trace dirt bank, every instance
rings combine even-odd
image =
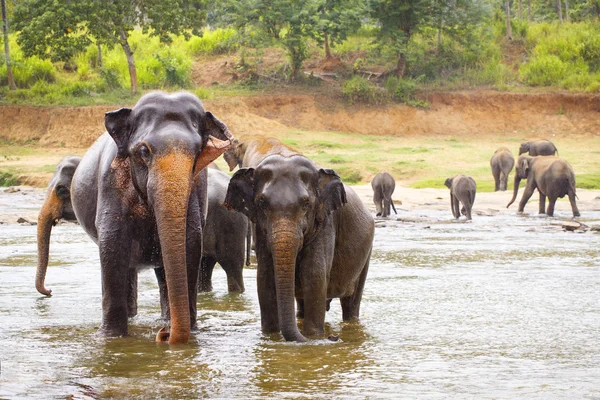
[[[315,131],[334,131],[378,135],[408,135],[417,134],[434,135],[497,134],[519,132],[532,137],[545,137],[555,135],[597,135],[600,130],[600,97],[584,94],[553,93],[526,94],[486,91],[467,92],[434,93],[426,96],[431,105],[429,109],[422,110],[400,105],[381,106],[377,107],[349,106],[331,97],[303,95],[261,95],[205,101],[206,107],[224,120],[236,135],[281,133],[289,129],[301,129]],[[45,107],[1,106],[0,111],[0,139],[13,140],[18,142],[37,141],[43,145],[55,145],[80,148],[89,146],[103,131],[103,117],[105,112],[119,107],[113,106],[79,107]]]

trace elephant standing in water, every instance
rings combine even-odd
[[[568,195],[574,217],[580,216],[576,203],[576,186],[575,175],[573,170],[569,163],[562,159],[554,156],[544,156],[534,157],[523,155],[518,158],[514,182],[514,193],[510,202],[508,203],[507,208],[514,202],[517,196],[521,179],[527,179],[527,184],[519,205],[518,211],[522,213],[527,202],[533,194],[536,188],[540,194],[539,209],[539,214],[545,213],[549,216],[553,216],[556,200]],[[549,200],[547,211],[545,209],[545,202],[547,196]]]
[[[457,220],[461,214],[466,215],[468,221],[472,219],[472,206],[473,206],[476,194],[476,184],[473,178],[460,174],[462,175],[457,175],[452,178],[447,178],[445,184],[450,190],[451,204],[451,208],[453,215]],[[460,209],[459,202],[464,206]]]
[[[551,156],[555,155],[558,156],[558,151],[554,144],[548,140],[540,140],[525,142],[520,145],[519,154],[520,155],[524,153],[529,153],[530,156]]]
[[[162,298],[168,298],[170,317],[170,333],[162,329],[157,336],[158,341],[167,341],[171,344],[186,343],[196,322],[197,285],[207,202],[207,174],[204,168],[225,151],[233,138],[226,126],[213,115],[205,111],[198,97],[186,92],[173,93],[153,92],[143,96],[133,109],[125,108],[105,114],[106,132],[90,148],[76,169],[71,188],[72,205],[78,221],[99,247],[101,268],[103,318],[100,332],[107,336],[127,335],[128,299],[138,267],[154,265]]]
[[[395,180],[388,172],[380,172],[372,179],[371,185],[374,192],[373,200],[376,206],[376,216],[381,216],[385,218],[391,214],[390,209],[390,205],[396,215],[397,213],[392,199],[392,195],[395,189]]]
[[[52,228],[59,220],[64,219],[68,221],[76,221],[71,201],[70,191],[72,179],[76,169],[81,161],[81,157],[73,156],[67,156],[62,159],[57,166],[48,186],[46,197],[38,218],[37,232],[38,254],[38,260],[37,271],[35,281],[36,289],[40,293],[50,297],[52,290],[45,288],[45,277],[48,264],[50,239]]]
[[[249,260],[249,243],[245,242],[249,239],[248,230],[249,222],[247,217],[241,213],[230,211],[223,205],[230,179],[226,173],[208,167],[208,213],[204,233],[202,254],[203,254],[200,271],[199,284],[199,291],[212,291],[212,274],[215,264],[218,262],[227,274],[228,288],[229,292],[244,292],[243,271],[244,259]]]
[[[332,170],[317,169],[311,161],[302,155],[287,150],[282,154],[273,154],[267,157],[255,168],[244,168],[237,171],[231,179],[224,205],[244,213],[256,224],[257,282],[263,332],[269,333],[281,331],[285,340],[302,342],[307,340],[305,336],[323,336],[325,315],[329,299],[340,297],[344,321],[359,317],[360,304],[368,269],[374,234],[374,220],[353,190],[342,183],[338,175]],[[299,305],[298,316],[303,319],[303,334],[299,333],[294,311],[294,297]]]
[[[497,149],[490,161],[490,164],[495,183],[495,191],[504,191],[507,189],[507,185],[509,174],[513,168],[515,163],[514,158],[510,150],[505,147]]]

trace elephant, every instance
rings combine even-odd
[[[450,178],[447,178],[444,184],[450,189],[451,208],[454,218],[458,219],[461,214],[466,215],[467,220],[472,220],[472,209],[476,194],[476,184],[473,178],[460,174]],[[459,201],[464,206],[459,211]]]
[[[261,316],[261,328],[264,333],[281,332],[286,341],[304,342],[309,337],[323,337],[325,314],[331,298],[340,298],[343,320],[348,321],[359,317],[360,304],[367,275],[374,234],[374,219],[353,190],[343,184],[339,176],[331,169],[318,169],[307,157],[286,149],[282,154],[271,154],[254,168],[242,168],[232,176],[226,196],[225,206],[244,213],[256,224],[257,284]],[[295,317],[294,297],[298,304],[298,317],[303,319],[303,335],[299,332]]]
[[[248,265],[250,247],[246,240],[250,238],[248,234],[249,221],[247,217],[241,213],[230,211],[223,205],[230,179],[228,175],[224,172],[208,168],[208,211],[206,223],[204,230],[202,256],[199,281],[199,291],[204,292],[213,290],[211,279],[214,266],[218,262],[226,272],[229,292],[244,292],[243,269],[245,256]]]
[[[107,131],[97,139],[84,156],[74,174],[71,189],[72,204],[77,220],[99,247],[102,289],[102,322],[99,333],[110,337],[127,335],[128,298],[138,269],[147,266],[154,266],[162,298],[169,299],[170,331],[162,328],[155,340],[172,344],[187,343],[192,330],[196,327],[197,312],[196,307],[197,286],[202,248],[202,238],[207,209],[207,174],[205,167],[223,153],[231,143],[233,136],[225,124],[205,109],[197,96],[186,92],[151,92],[141,97],[133,108],[123,108],[105,114],[104,122]]]
[[[505,191],[507,188],[508,177],[514,166],[515,162],[513,155],[507,147],[501,147],[496,150],[490,161],[490,164],[495,183],[495,191]]]
[[[52,290],[45,288],[45,278],[48,265],[50,239],[52,228],[59,220],[76,221],[71,201],[70,190],[72,180],[76,169],[81,161],[81,157],[75,156],[66,156],[58,164],[48,186],[46,197],[41,210],[39,214],[37,227],[38,261],[35,283],[36,288],[38,292],[47,296],[51,296]]]
[[[395,189],[395,180],[388,172],[380,172],[375,176],[371,182],[371,185],[374,192],[373,200],[376,206],[376,216],[381,216],[385,218],[391,214],[390,207],[393,208],[395,214],[397,214],[392,198],[392,195]]]
[[[558,151],[554,144],[548,140],[540,140],[525,142],[520,145],[519,154],[520,155],[524,153],[529,153],[530,156],[553,156],[556,154],[558,157]]]
[[[285,154],[290,155],[295,154],[295,150],[285,145],[276,138],[259,136],[254,138],[249,138],[243,141],[234,140],[231,147],[225,152],[223,156],[229,167],[232,172],[236,166],[240,168],[247,167],[255,167],[267,156],[271,154]]]
[[[514,202],[517,196],[521,179],[527,179],[527,184],[519,205],[518,211],[522,213],[527,202],[533,194],[534,190],[537,189],[540,195],[539,208],[539,214],[546,214],[553,217],[556,200],[568,195],[574,217],[580,216],[576,203],[576,184],[574,171],[568,162],[556,156],[540,156],[534,157],[523,155],[518,158],[514,180],[514,193],[512,198],[508,204],[507,208]],[[545,202],[547,196],[549,201],[547,209],[545,211]]]

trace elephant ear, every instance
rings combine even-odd
[[[228,209],[240,212],[246,215],[252,222],[256,222],[256,212],[254,204],[254,168],[244,168],[239,170],[231,177],[225,199],[224,204]]]
[[[445,181],[444,185],[449,188],[451,188],[452,184],[452,182],[453,178],[447,178]]]
[[[524,174],[523,178],[526,179],[529,173],[530,166],[529,165],[529,161],[527,158],[523,157],[521,160],[521,168]]]
[[[220,156],[231,146],[232,140],[234,140],[233,136],[227,126],[211,113],[206,111],[202,124],[200,124],[202,139],[207,141],[202,151],[197,157],[194,168],[194,175],[198,174],[203,169]]]
[[[331,169],[319,169],[319,203],[317,209],[316,218],[318,223],[322,223],[329,214],[343,206],[347,203],[346,193],[342,181],[335,171]]]
[[[119,156],[125,156],[127,153],[127,146],[130,138],[131,128],[130,117],[133,110],[129,108],[122,108],[118,110],[105,113],[104,121],[106,129],[117,145]]]

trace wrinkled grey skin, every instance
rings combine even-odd
[[[71,184],[75,171],[81,160],[81,157],[73,156],[67,156],[62,159],[57,166],[48,186],[46,197],[38,218],[37,232],[38,254],[38,263],[35,284],[38,292],[47,296],[51,296],[52,290],[45,288],[44,284],[48,264],[50,239],[52,228],[59,220],[77,221],[72,206],[70,192]]]
[[[212,274],[214,266],[218,262],[227,274],[228,288],[229,292],[244,292],[243,272],[246,245],[249,221],[244,214],[229,210],[223,205],[230,179],[228,175],[223,172],[208,168],[208,211],[206,224],[204,230],[203,247],[199,283],[199,291],[204,292],[212,290]]]
[[[513,168],[515,163],[515,160],[510,150],[505,147],[497,149],[490,161],[490,164],[495,183],[495,191],[503,191],[507,190],[507,184],[509,175]]]
[[[467,216],[467,220],[472,220],[472,209],[476,194],[476,183],[471,177],[460,174],[454,177],[446,179],[445,184],[450,190],[451,209],[454,217],[457,219],[460,217],[461,213]],[[463,205],[462,210],[459,207],[459,202]]]
[[[230,181],[225,204],[235,210],[243,212],[256,224],[257,280],[262,330],[266,333],[280,332],[287,341],[305,342],[307,337],[323,337],[325,315],[329,299],[340,298],[344,321],[359,317],[360,304],[368,268],[374,233],[374,219],[352,189],[344,185],[333,170],[317,169],[311,161],[299,154],[286,155],[275,154],[267,157],[255,168],[244,168],[237,171]],[[303,319],[303,335],[299,332],[294,311],[294,299],[299,304],[298,316]]]
[[[538,140],[534,141],[525,142],[520,145],[519,154],[520,155],[524,153],[529,153],[530,156],[551,156],[555,155],[558,156],[558,151],[554,144],[548,140]]]
[[[568,195],[574,217],[580,216],[576,203],[576,184],[574,171],[568,162],[563,159],[553,156],[544,156],[532,157],[523,155],[518,158],[514,181],[514,190],[513,197],[507,206],[507,208],[514,202],[517,196],[521,179],[527,179],[527,184],[519,205],[518,212],[523,212],[526,204],[537,188],[540,195],[539,208],[539,214],[545,213],[549,216],[553,216],[556,200]],[[547,196],[549,201],[547,210],[545,210],[545,202]]]
[[[380,172],[375,176],[371,182],[371,185],[374,192],[373,198],[376,208],[376,216],[387,217],[391,214],[390,207],[393,208],[395,214],[397,214],[392,198],[392,195],[395,189],[395,180],[388,172]]]
[[[128,295],[133,292],[129,287],[138,268],[154,266],[161,293],[169,302],[170,332],[160,331],[156,341],[167,341],[171,344],[187,343],[191,330],[196,324],[197,283],[201,256],[202,234],[207,208],[207,175],[205,167],[224,152],[233,138],[226,126],[213,115],[205,111],[198,97],[186,92],[173,93],[153,92],[143,96],[133,109],[125,108],[105,114],[106,132],[90,148],[76,169],[71,188],[71,198],[77,220],[99,247],[101,268],[103,317],[100,333],[106,336],[122,336],[127,334]]]

